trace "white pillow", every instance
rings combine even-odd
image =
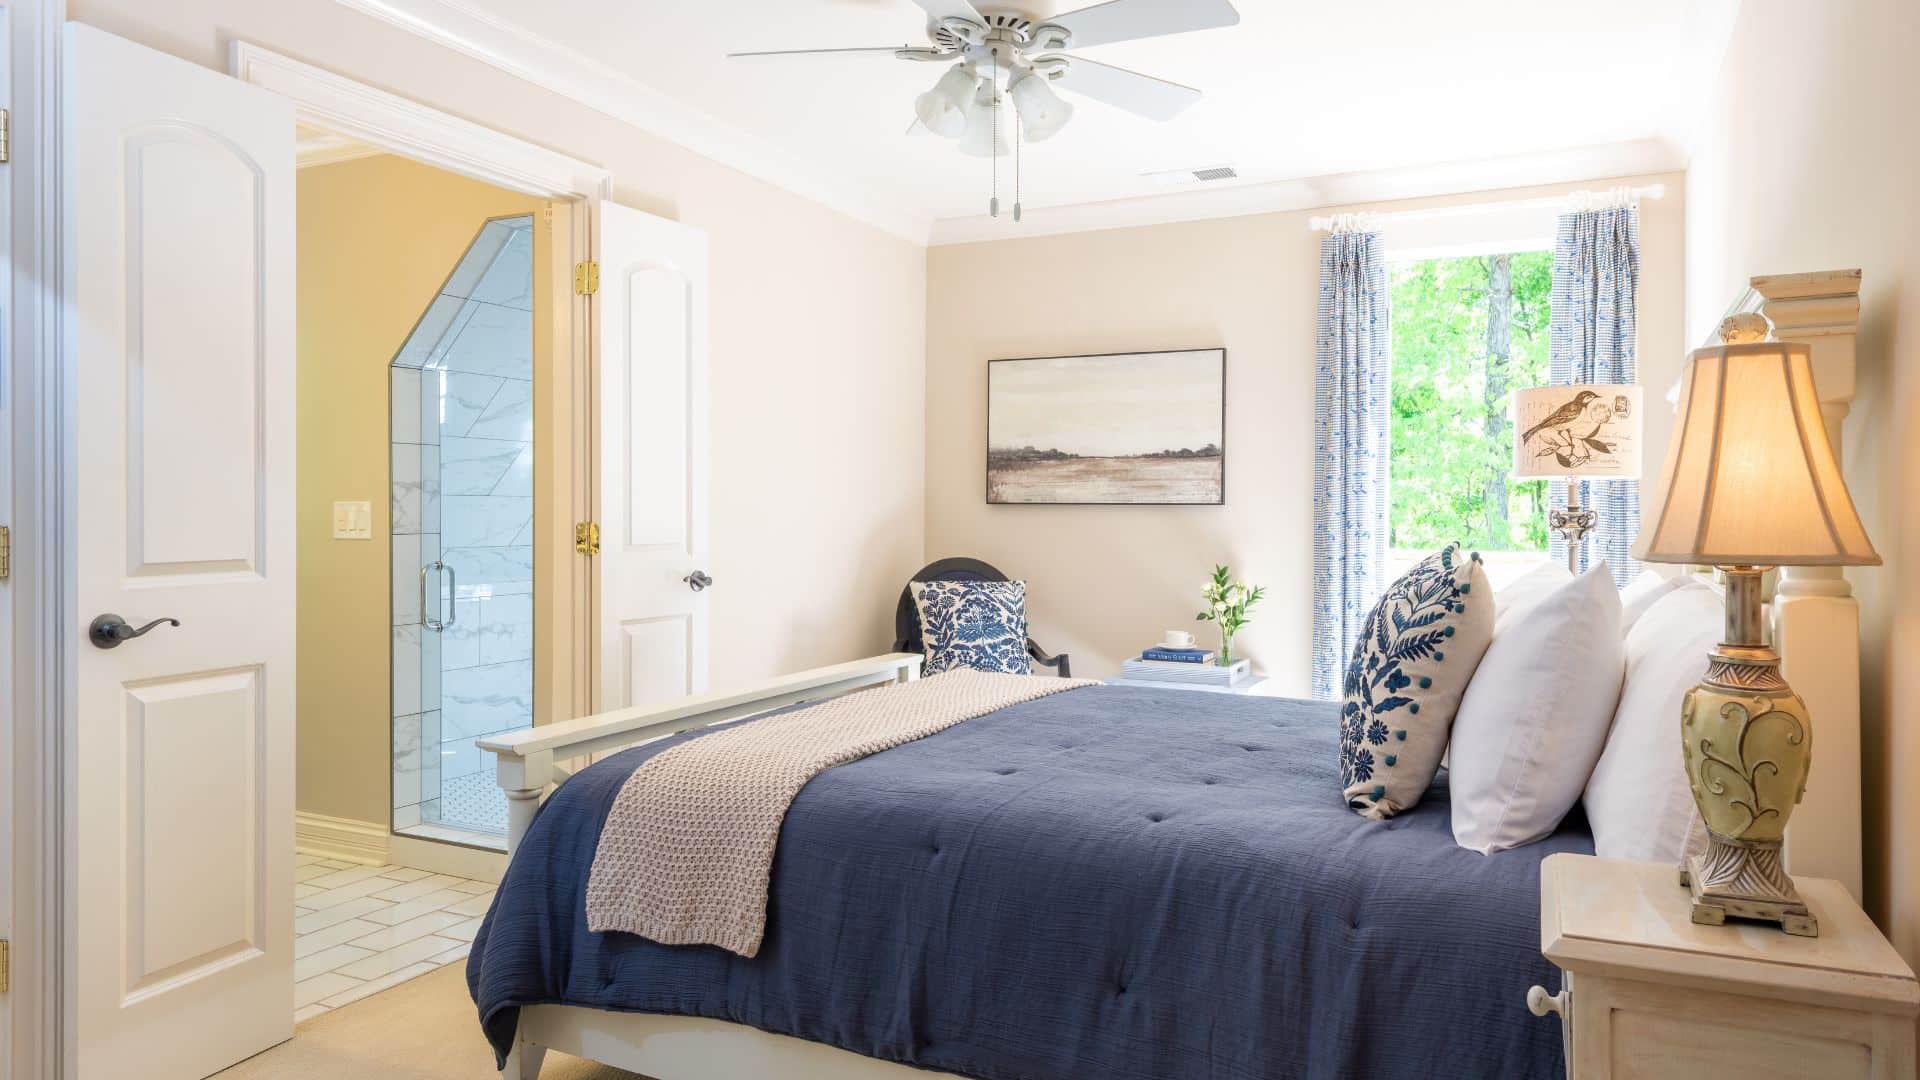
[[[1503,587],[1495,590],[1494,601],[1496,634],[1512,619],[1532,608],[1572,580],[1573,576],[1562,563],[1549,559]]]
[[[1705,848],[1706,834],[1686,778],[1680,735],[1681,699],[1705,675],[1709,653],[1722,637],[1724,602],[1711,588],[1699,587],[1678,589],[1656,601],[1625,639],[1625,677],[1611,732],[1585,790],[1583,803],[1593,831],[1597,855],[1676,864]]]
[[[1450,755],[1451,817],[1456,843],[1488,854],[1532,843],[1551,834],[1581,795],[1604,746],[1620,692],[1623,661],[1619,592],[1605,563],[1600,563],[1525,611],[1515,613],[1496,633],[1466,690],[1453,727]]]
[[[1651,607],[1670,592],[1691,587],[1705,587],[1685,573],[1667,577],[1650,570],[1644,571],[1621,591],[1623,613],[1622,634],[1628,634]]]

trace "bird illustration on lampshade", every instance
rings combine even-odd
[[[1642,468],[1642,387],[1617,383],[1523,388],[1514,392],[1513,417],[1517,435],[1514,446],[1513,474],[1516,478],[1567,477],[1638,479]]]

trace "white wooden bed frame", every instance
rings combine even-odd
[[[1787,856],[1793,873],[1836,878],[1860,895],[1859,678],[1858,606],[1845,579],[1836,572],[1793,569],[1784,574],[1772,606],[1773,633],[1787,676],[1809,705],[1818,738],[1807,794],[1788,831]],[[538,1005],[521,1008],[516,1043],[501,1076],[513,1080],[534,1079],[549,1048],[665,1080],[904,1080],[942,1075],[731,1022],[668,1015],[612,1012],[577,1006]],[[509,801],[509,860],[547,793],[571,774],[560,763],[784,706],[920,676],[920,655],[895,653],[772,679],[736,691],[694,696],[663,705],[621,710],[480,740],[479,747],[497,755],[497,777]],[[1812,345],[1815,376],[1830,434],[1837,447],[1854,384],[1853,336],[1858,312],[1858,270],[1756,278],[1734,310],[1764,312],[1775,324],[1777,337]]]

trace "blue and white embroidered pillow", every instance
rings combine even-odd
[[[911,590],[919,614],[925,658],[923,671],[929,675],[957,668],[1026,675],[1032,672],[1026,647],[1027,627],[1025,612],[1026,586],[1024,582],[934,581],[912,583]]]
[[[1366,620],[1345,675],[1341,731],[1340,772],[1347,805],[1367,818],[1382,819],[1414,806],[1426,792],[1447,749],[1452,722],[1468,684],[1494,633],[1493,595],[1477,553],[1468,555],[1456,543],[1421,561],[1388,588]]]

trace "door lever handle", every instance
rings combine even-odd
[[[92,644],[101,649],[111,649],[126,641],[140,637],[162,624],[167,624],[176,627],[181,625],[179,619],[165,618],[156,619],[136,629],[132,627],[119,614],[107,613],[96,617],[89,625],[88,636]]]
[[[703,571],[696,570],[682,579],[694,592],[702,591],[713,584],[713,579]]]

